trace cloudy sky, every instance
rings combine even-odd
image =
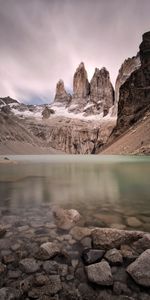
[[[56,83],[61,77],[64,80],[67,90],[72,90],[72,78],[75,70],[80,62],[84,61],[90,80],[96,66],[100,68],[104,66],[109,70],[112,82],[114,83],[119,69],[125,58],[132,57],[137,53],[142,34],[146,31],[150,30],[150,0],[0,0],[0,96],[11,96],[23,102],[34,103],[39,103],[52,101],[54,96]]]

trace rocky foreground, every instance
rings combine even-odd
[[[21,218],[16,215],[10,215],[5,211],[1,210],[0,243],[0,300],[30,299],[47,300],[69,299],[88,300],[94,299],[103,300],[119,299],[117,300],[146,300],[150,299],[150,234],[139,231],[132,231],[104,228],[84,227],[80,214],[75,209],[67,210],[55,207],[50,209],[41,209],[41,215],[33,214],[32,210],[25,211]]]

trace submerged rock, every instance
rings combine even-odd
[[[0,300],[15,300],[20,299],[20,292],[17,290],[13,288],[8,287],[4,287],[0,289]]]
[[[39,269],[40,268],[39,265],[34,258],[26,258],[22,260],[21,260],[19,264],[20,265],[20,269],[24,272],[28,274],[37,272]]]
[[[86,267],[86,270],[89,281],[95,283],[99,285],[104,285],[109,286],[113,284],[113,279],[110,266],[109,265],[106,261],[102,261],[102,262],[90,265]]]
[[[96,262],[101,260],[101,259],[104,255],[105,251],[103,250],[91,249],[87,249],[83,251],[82,256],[85,263],[86,264],[91,264],[96,263]]]
[[[77,226],[73,228],[70,232],[70,233],[74,239],[78,241],[81,240],[86,237],[90,236],[92,231],[91,229],[85,227],[81,227]]]
[[[80,215],[77,210],[73,209],[67,210],[61,209],[63,208],[59,208],[55,207],[57,208],[53,208],[53,214],[55,218],[57,226],[57,227],[62,229],[67,230],[71,229],[80,219]]]
[[[4,226],[0,225],[0,238],[4,236],[6,232],[6,230]]]
[[[61,253],[61,250],[59,246],[54,243],[50,242],[47,242],[43,244],[39,247],[43,250],[44,250],[45,254],[46,256],[47,254],[47,259],[49,259],[55,256],[60,253]]]
[[[135,281],[137,283],[144,286],[149,287],[150,287],[150,249],[142,253],[133,263],[128,266],[127,271],[132,277]]]
[[[111,265],[118,265],[123,263],[123,258],[119,250],[118,250],[114,248],[115,249],[111,249],[106,252],[105,257]]]
[[[136,231],[130,231],[114,229],[103,228],[99,228],[92,231],[92,234],[93,244],[95,248],[106,249],[117,248],[121,246],[121,244],[128,244],[137,240],[143,237],[144,233]]]

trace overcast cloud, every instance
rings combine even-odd
[[[124,59],[136,55],[141,39],[142,34],[146,31],[150,30],[150,0],[0,0],[0,96],[10,96],[25,102],[39,103],[52,101],[54,96],[56,83],[61,78],[64,80],[67,90],[72,90],[72,78],[76,68],[81,61],[84,61],[90,80],[96,66],[100,68],[104,66],[109,70],[112,81],[114,85],[118,71]]]

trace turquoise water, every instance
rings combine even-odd
[[[12,160],[17,162],[13,164],[0,164],[0,205],[1,209],[7,209],[7,213],[29,209],[39,208],[40,211],[45,206],[57,205],[66,208],[72,208],[76,209],[82,214],[86,224],[91,225],[115,227],[115,224],[123,225],[127,228],[133,227],[137,227],[137,224],[128,224],[128,218],[132,217],[136,217],[139,222],[138,228],[150,231],[150,157],[146,156],[139,157],[135,156],[89,156],[57,155],[35,155],[31,156],[7,156]]]

